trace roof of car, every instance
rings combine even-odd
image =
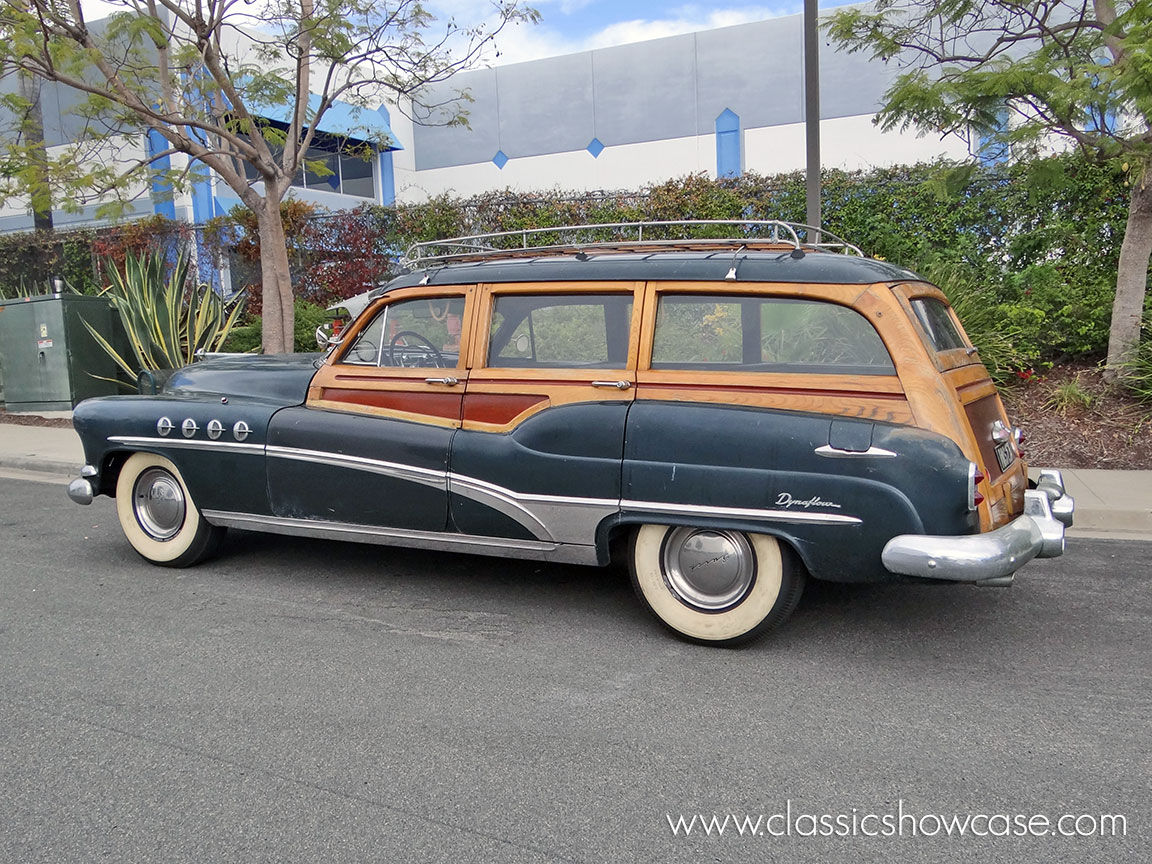
[[[826,251],[785,249],[766,251],[736,248],[704,251],[586,252],[519,257],[488,257],[478,260],[424,267],[397,277],[385,286],[386,291],[422,284],[433,285],[473,284],[479,282],[647,281],[703,281],[760,282],[848,284],[866,284],[889,281],[923,281],[915,273],[884,261]]]

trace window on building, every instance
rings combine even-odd
[[[376,151],[363,142],[326,135],[318,135],[306,154],[305,163],[295,174],[291,185],[298,188],[306,188],[370,199],[375,198],[374,165],[376,161]],[[262,179],[251,165],[245,163],[246,178],[251,182]],[[272,124],[278,128],[286,128],[276,124]]]

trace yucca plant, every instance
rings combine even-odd
[[[125,261],[124,274],[112,268],[112,284],[100,293],[108,298],[121,319],[136,362],[132,364],[113,347],[110,342],[85,321],[85,327],[122,370],[134,379],[140,371],[180,368],[193,362],[198,351],[215,352],[223,344],[242,312],[243,299],[228,303],[207,284],[189,280],[189,257],[182,253],[170,270],[163,253],[153,252],[142,255],[128,254]]]

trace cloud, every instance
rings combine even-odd
[[[769,6],[746,6],[716,9],[692,5],[677,7],[666,7],[662,16],[614,22],[586,35],[572,36],[549,24],[547,9],[543,8],[543,22],[536,26],[519,24],[502,34],[497,41],[498,56],[490,56],[487,61],[493,65],[501,65],[685,34],[703,30],[732,26],[802,12],[801,0],[788,0]]]

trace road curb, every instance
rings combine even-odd
[[[0,468],[37,473],[76,477],[79,476],[82,465],[54,460],[31,457],[16,457],[0,455]]]

